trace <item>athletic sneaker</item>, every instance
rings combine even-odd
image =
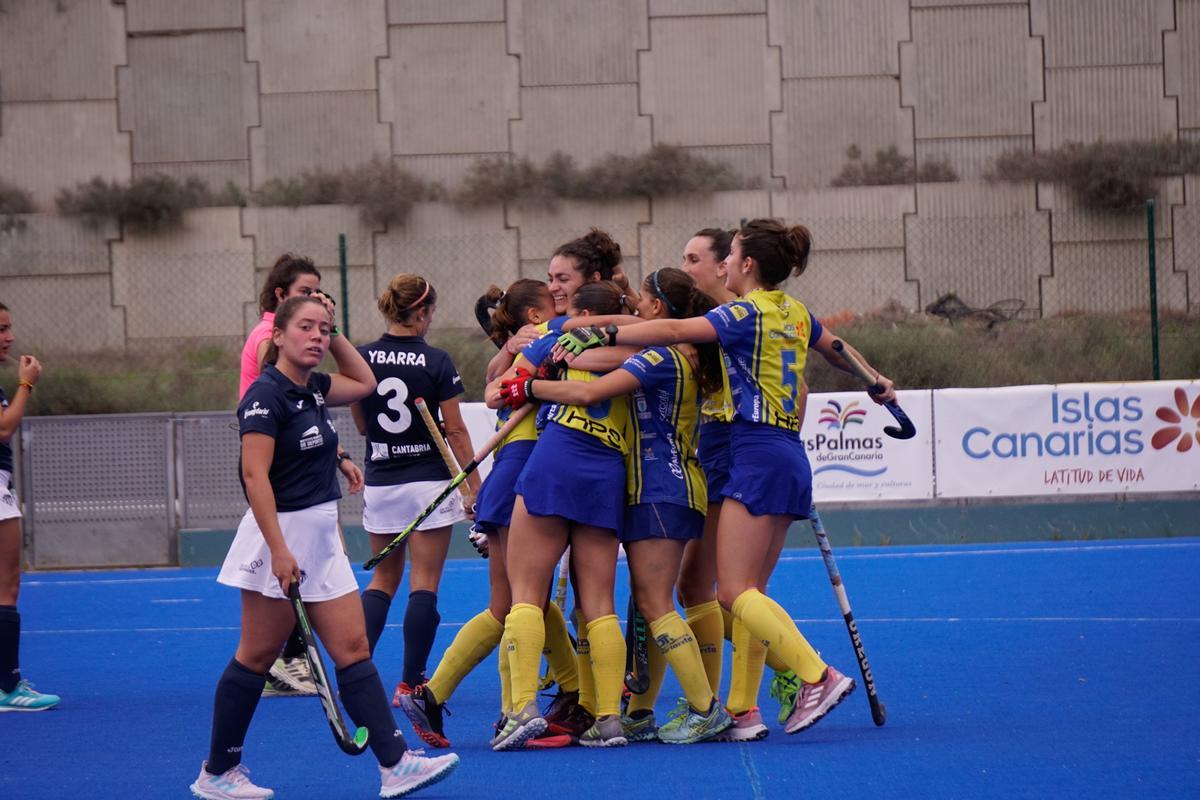
[[[264,696],[311,696],[317,694],[317,688],[305,658],[287,658],[279,657],[270,669],[268,675],[268,682],[264,689]]]
[[[675,714],[658,730],[658,738],[665,743],[678,744],[690,744],[712,739],[733,725],[733,720],[724,707],[714,699],[706,713],[702,714],[692,709],[686,698],[681,698]]]
[[[275,796],[272,789],[257,786],[249,780],[249,770],[244,764],[239,764],[218,775],[207,772],[207,762],[203,762],[198,778],[190,787],[193,796],[206,800],[270,800]]]
[[[60,697],[56,695],[37,692],[27,680],[20,680],[15,688],[11,692],[5,693],[0,690],[0,712],[20,711],[29,712],[49,710],[60,702]]]
[[[503,751],[521,749],[527,741],[543,733],[547,728],[547,724],[535,702],[530,701],[519,713],[505,713],[504,726],[493,741],[492,748],[496,751]]]
[[[401,760],[392,767],[380,767],[381,781],[380,798],[394,798],[403,796],[423,787],[439,782],[448,776],[459,764],[459,757],[453,753],[435,757],[426,757],[419,751],[408,750],[402,756]]]
[[[594,724],[595,718],[588,711],[578,704],[578,692],[565,692],[559,691],[555,696],[543,715],[551,732],[557,735],[565,734],[577,739]]]
[[[856,685],[854,680],[843,675],[830,665],[822,680],[815,684],[802,683],[793,713],[789,717],[784,729],[789,735],[811,727],[854,690]]]
[[[524,744],[524,748],[532,750],[547,749],[557,749],[571,746],[576,743],[576,738],[566,734],[555,734],[548,731],[542,735],[528,740]]]
[[[728,741],[739,742],[760,740],[768,736],[769,730],[763,722],[759,707],[754,707],[739,714],[731,714],[732,724],[714,737],[714,741]]]
[[[417,735],[429,746],[437,748],[445,748],[451,746],[444,733],[443,712],[450,714],[444,705],[438,703],[426,685],[422,684],[411,693],[397,695],[399,706],[411,722]]]
[[[625,746],[629,743],[625,736],[620,715],[615,714],[598,717],[595,722],[579,739],[579,743],[586,747],[604,748]]]
[[[625,737],[629,743],[654,741],[658,739],[658,728],[653,710],[647,709],[641,709],[630,715],[621,715],[622,726]]]
[[[793,670],[789,669],[784,671],[775,673],[769,691],[771,697],[779,701],[780,705],[778,716],[778,721],[780,725],[786,724],[788,718],[793,713],[801,682]]]
[[[401,703],[400,698],[405,695],[412,695],[421,684],[416,687],[411,686],[402,680],[397,685],[392,700],[393,707],[401,707]]]

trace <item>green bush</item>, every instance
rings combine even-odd
[[[1100,210],[1119,211],[1140,207],[1155,194],[1154,180],[1162,178],[1200,172],[1200,143],[1163,138],[1151,141],[1097,142],[1089,144],[1069,143],[1052,151],[1011,151],[998,157],[985,177],[991,181],[1023,182],[1028,181],[1050,182],[1064,185],[1074,192],[1085,207]]]
[[[562,199],[604,200],[634,197],[664,197],[739,189],[756,188],[759,182],[739,175],[726,163],[702,158],[679,146],[660,144],[641,154],[632,156],[610,154],[582,169],[568,154],[554,153],[540,167],[527,159],[511,159],[507,157],[484,158],[476,162],[452,197],[462,206],[480,206],[499,202],[550,205]]]
[[[25,229],[25,223],[23,219],[19,219],[17,215],[32,213],[34,209],[31,195],[22,189],[0,178],[0,233],[6,233]]]
[[[428,184],[387,159],[376,158],[364,165],[339,171],[313,170],[292,178],[270,180],[252,194],[254,205],[296,207],[310,205],[339,204],[358,206],[364,222],[372,226],[404,223],[414,203],[437,198],[440,190],[438,186]]]
[[[117,220],[127,231],[150,234],[178,228],[182,223],[184,211],[194,208],[246,204],[245,195],[232,182],[220,191],[214,191],[198,177],[190,176],[182,180],[160,173],[135,178],[127,184],[97,178],[60,191],[55,199],[60,215],[77,217],[90,227],[97,227],[107,220]]]
[[[853,145],[846,150],[847,162],[837,176],[832,179],[831,185],[836,187],[944,182],[958,181],[958,176],[948,162],[935,160],[926,161],[918,168],[914,166],[912,159],[902,155],[895,145],[876,151],[872,161],[863,161],[858,147]]]

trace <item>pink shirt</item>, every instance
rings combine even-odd
[[[264,312],[261,319],[249,334],[244,345],[241,356],[239,392],[238,396],[239,402],[249,387],[257,378],[261,372],[258,362],[258,349],[263,342],[269,340],[273,331],[275,314],[271,312]]]

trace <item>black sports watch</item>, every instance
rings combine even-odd
[[[614,346],[617,341],[618,326],[611,323],[604,327],[604,331],[608,337],[607,346]]]
[[[339,465],[344,461],[349,461],[353,462],[351,455],[347,452],[342,452],[337,454],[336,458]]]

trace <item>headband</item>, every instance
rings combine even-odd
[[[659,271],[655,271],[651,276],[652,283],[655,293],[664,303],[673,316],[676,316],[680,313],[677,309],[661,289],[659,282]]]
[[[418,299],[406,307],[405,310],[410,310],[420,305],[428,295],[431,287],[430,283],[426,280],[422,279],[425,284],[425,289]]]

